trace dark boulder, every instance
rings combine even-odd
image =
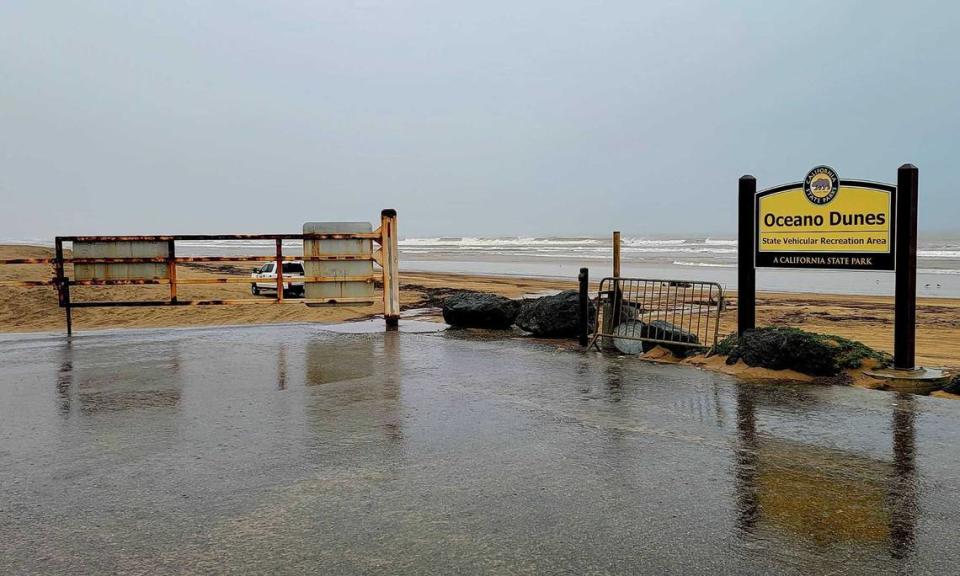
[[[566,337],[571,338],[578,336],[578,319],[579,293],[573,289],[555,295],[525,300],[516,321],[518,327],[537,336],[560,338]],[[591,301],[589,307],[590,317],[588,321],[591,325],[595,321],[596,307]]]
[[[519,312],[521,303],[495,294],[471,292],[461,292],[447,297],[443,302],[442,314],[445,322],[453,326],[464,327],[501,329],[507,329],[512,325]]]
[[[816,334],[790,328],[770,327],[746,331],[740,338],[729,337],[730,342],[721,344],[720,348],[730,348],[727,363],[732,365],[741,359],[749,366],[778,370],[789,369],[813,376],[832,376],[838,374],[842,369],[859,367],[863,360],[870,358],[882,363],[889,361],[888,356],[873,350],[858,342],[835,336]]]
[[[644,337],[659,340],[665,340],[671,342],[690,344],[700,344],[696,335],[663,320],[656,320],[644,325]],[[683,349],[686,347],[674,347]],[[668,349],[672,347],[665,345]]]
[[[960,394],[960,374],[952,378],[949,382],[943,389],[945,391],[954,394]]]

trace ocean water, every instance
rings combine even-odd
[[[612,274],[612,241],[610,237],[518,237],[465,237],[405,238],[399,241],[402,270],[564,278],[576,278],[580,267],[588,267],[594,280]],[[623,235],[621,245],[622,275],[630,277],[714,281],[730,289],[736,289],[737,241],[731,238],[706,236],[643,237]],[[893,294],[894,275],[890,272],[818,271],[760,269],[758,273],[758,290],[847,294]],[[960,235],[921,239],[918,248],[918,295],[934,297],[960,297]],[[179,255],[273,254],[273,241],[182,241],[177,243]],[[293,241],[284,243],[286,253],[293,255],[302,253],[300,243]],[[13,240],[18,243],[51,244],[40,240]]]
[[[608,237],[506,237],[488,238],[466,237],[436,238],[408,238],[400,241],[402,268],[407,270],[509,274],[575,278],[580,267],[590,267],[592,279],[612,274],[612,239]],[[623,236],[621,240],[621,275],[631,277],[713,281],[731,289],[736,289],[737,241],[732,238],[678,235],[673,237],[641,237]],[[847,294],[894,294],[894,274],[890,272],[873,272],[761,269],[758,273],[758,290]],[[922,239],[918,247],[918,295],[934,297],[960,297],[960,236]]]

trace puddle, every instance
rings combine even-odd
[[[346,334],[369,334],[385,332],[386,328],[383,319],[370,319],[372,320],[325,325],[317,325],[316,328],[323,331]],[[402,333],[428,333],[441,332],[449,327],[445,324],[434,322],[404,319],[401,319],[398,331]]]
[[[593,354],[569,353],[529,342],[510,331],[447,330],[439,323],[401,319],[399,331],[387,332],[382,319],[326,326],[312,324],[126,333],[0,347],[0,574],[152,573],[389,574],[519,573],[570,574],[960,574],[960,490],[960,403],[838,386],[750,384],[722,374]]]
[[[430,317],[442,317],[442,308],[438,307],[427,307],[423,308],[418,308],[403,310],[400,315],[401,319],[407,318]]]

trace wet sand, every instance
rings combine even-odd
[[[790,326],[857,339],[877,349],[893,352],[893,297],[775,293],[758,294],[758,324]],[[297,322],[333,322],[372,316],[382,312],[382,305],[312,308],[297,304],[214,307],[78,309],[73,312],[77,331],[111,328],[223,325]],[[467,289],[493,292],[514,298],[576,288],[576,282],[552,279],[431,273],[401,273],[401,301],[405,308],[428,305],[424,289]],[[917,360],[925,366],[960,367],[960,299],[919,298],[918,303]],[[27,289],[0,287],[0,332],[63,331],[63,312],[58,309],[54,290],[48,287]],[[82,288],[74,289],[75,298],[117,297],[142,299],[145,293],[162,300],[167,287]],[[251,298],[247,284],[230,284],[218,286],[181,286],[181,298]],[[206,276],[228,273],[245,275],[249,266],[210,265],[178,266],[179,277]],[[0,266],[0,279],[49,279],[49,268],[45,266]],[[43,257],[51,252],[44,247],[0,246],[0,258]],[[736,293],[729,293],[730,305],[721,317],[721,334],[732,332],[736,325]]]
[[[687,367],[664,366],[597,354],[558,354],[556,348],[503,332],[483,336],[477,331],[343,334],[303,325],[182,330],[131,330],[82,334],[73,339],[0,335],[0,574],[426,574],[956,574],[960,569],[960,495],[954,486],[960,467],[960,403],[845,387],[789,384],[773,387]]]

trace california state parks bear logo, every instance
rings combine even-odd
[[[803,188],[805,195],[810,202],[819,205],[824,205],[832,201],[835,197],[839,188],[839,180],[836,172],[830,167],[821,165],[816,167],[809,171],[804,180]]]

